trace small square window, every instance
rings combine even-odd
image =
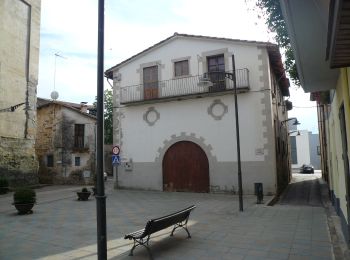
[[[54,159],[53,155],[47,155],[47,167],[53,167],[54,165]]]
[[[81,157],[75,157],[75,166],[80,166],[81,165],[80,158]]]
[[[317,155],[321,155],[321,151],[320,146],[317,146]]]
[[[189,62],[188,60],[184,60],[182,61],[174,62],[174,73],[175,77],[184,76],[190,75],[189,74]]]

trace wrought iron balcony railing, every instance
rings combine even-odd
[[[201,75],[185,77],[162,81],[152,82],[136,85],[126,86],[121,88],[121,104],[125,104],[152,100],[165,99],[170,99],[176,97],[185,96],[208,93],[216,93],[231,90],[234,88],[234,83],[232,80],[228,79],[222,74],[216,72],[212,74],[208,73]],[[249,70],[245,68],[236,70],[236,85],[238,90],[245,90],[249,89]]]

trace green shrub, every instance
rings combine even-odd
[[[0,187],[8,187],[9,185],[9,183],[7,179],[2,177],[0,179]]]
[[[88,192],[88,190],[85,186],[83,189],[82,187],[82,192]]]
[[[22,204],[31,203],[35,203],[36,201],[36,194],[34,190],[30,188],[26,187],[24,187],[16,190],[13,196],[14,200],[14,203]]]

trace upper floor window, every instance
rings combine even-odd
[[[47,167],[53,167],[54,165],[54,159],[53,155],[47,155]]]
[[[184,76],[188,76],[189,74],[189,61],[187,60],[184,60],[180,61],[174,62],[174,73],[175,77]]]
[[[83,148],[84,146],[84,124],[75,124],[74,135],[74,147],[77,148]]]
[[[81,162],[80,157],[75,157],[75,166],[81,166]]]

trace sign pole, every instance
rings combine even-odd
[[[114,188],[117,189],[118,187],[118,166],[120,163],[120,156],[119,158],[120,151],[120,147],[118,145],[114,145],[116,146],[113,146],[112,151],[113,155],[112,156],[113,174],[114,180]]]

